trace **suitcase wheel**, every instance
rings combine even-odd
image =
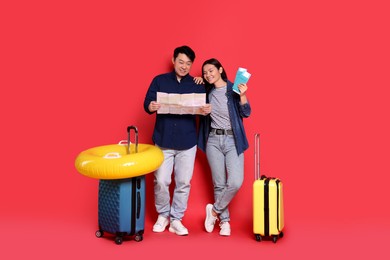
[[[104,232],[101,230],[97,230],[95,233],[96,237],[100,238],[101,237],[103,236]]]
[[[123,238],[120,236],[116,236],[115,238],[115,242],[117,245],[121,245],[123,241]]]
[[[143,239],[143,235],[141,234],[136,234],[134,238],[135,241],[138,242],[142,241]]]
[[[285,235],[283,234],[285,233],[281,232],[280,231],[279,238],[281,238]]]
[[[259,234],[255,234],[255,239],[257,242],[261,242],[261,236]]]

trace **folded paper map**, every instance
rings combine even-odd
[[[202,108],[206,103],[206,93],[197,94],[199,93],[181,94],[167,93],[161,92],[157,92],[157,101],[161,106],[157,113],[160,114],[202,114]]]

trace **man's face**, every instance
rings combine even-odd
[[[189,73],[192,65],[192,62],[185,54],[179,53],[177,57],[175,57],[177,58],[172,60],[174,67],[174,69],[178,78],[182,78],[183,77]]]

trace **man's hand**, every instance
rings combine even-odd
[[[194,77],[194,82],[199,85],[199,84],[203,84],[204,82],[202,77]]]
[[[202,106],[202,114],[205,115],[210,114],[211,112],[211,108],[212,110],[211,104],[204,104],[206,105]]]
[[[161,106],[160,103],[159,103],[155,101],[151,101],[148,107],[148,108],[150,112],[154,112],[158,110]]]

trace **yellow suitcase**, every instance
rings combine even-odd
[[[255,180],[253,184],[253,230],[256,241],[260,242],[264,238],[272,238],[273,243],[276,243],[278,239],[283,237],[284,220],[283,195],[283,184],[279,178],[267,177],[264,175],[260,176],[259,152],[260,144],[260,135],[255,133]]]

